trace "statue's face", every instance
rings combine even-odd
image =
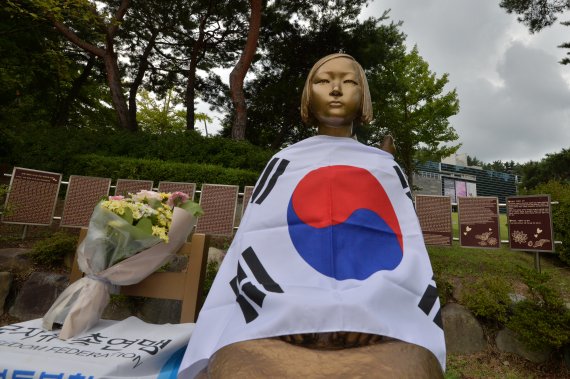
[[[312,80],[311,87],[310,102],[309,106],[312,114],[318,121],[319,125],[319,134],[325,134],[339,136],[350,136],[352,129],[352,122],[359,114],[361,108],[362,96],[361,84],[359,81],[357,67],[351,59],[340,57],[328,61],[321,66],[316,72]]]

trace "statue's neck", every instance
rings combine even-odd
[[[352,135],[352,125],[339,127],[340,126],[329,126],[320,124],[318,127],[318,134],[320,135],[324,135],[336,137],[346,137],[350,138]]]

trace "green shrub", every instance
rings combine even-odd
[[[10,211],[9,209],[5,208],[5,200],[7,195],[9,191],[9,186],[7,185],[0,185],[0,213],[4,213],[2,214],[7,215],[11,212]]]
[[[558,348],[570,341],[570,311],[560,307],[553,307],[545,303],[540,304],[530,300],[526,300],[516,304],[513,311],[513,314],[508,321],[507,326],[516,333],[520,340],[531,349],[539,349],[547,346]]]
[[[69,129],[65,128],[32,127],[20,130],[6,159],[7,163],[28,168],[80,175],[82,173],[70,172],[66,165],[78,154],[92,154],[147,159],[154,159],[184,163],[210,163],[229,168],[236,168],[261,172],[273,152],[253,145],[244,141],[239,141],[218,137],[204,137],[194,131],[174,132],[167,132],[160,134],[141,132],[133,133],[122,130],[108,129],[93,130],[88,128]]]
[[[203,293],[203,299],[205,300],[210,290],[214,280],[219,268],[219,264],[215,261],[211,261],[207,263],[206,274],[204,281],[202,295]]]
[[[565,308],[563,299],[558,292],[549,283],[550,277],[546,274],[519,267],[520,276],[529,289],[530,298],[516,304],[513,309],[513,313],[506,325],[517,334],[523,343],[533,349],[549,346],[558,348],[570,341],[570,311]]]
[[[505,279],[496,276],[484,275],[473,283],[467,284],[466,283],[463,302],[477,316],[489,320],[494,320],[503,323],[506,321],[508,308],[510,304],[510,299],[508,295],[510,291],[510,285]]]
[[[30,253],[31,258],[35,263],[47,265],[52,265],[61,264],[65,256],[74,252],[75,251],[78,239],[77,236],[73,236],[63,232],[57,232],[48,238],[35,243]]]
[[[451,297],[452,299],[453,288],[452,284],[445,278],[440,276],[436,276],[436,284],[438,291],[440,302],[441,307],[445,306],[449,300]]]
[[[81,155],[75,157],[74,161],[68,165],[69,172],[78,175],[106,177],[110,177],[115,180],[119,178],[130,179],[141,179],[154,180],[156,185],[159,181],[175,181],[196,183],[199,189],[203,183],[218,184],[229,184],[242,186],[249,185],[254,185],[260,173],[252,171],[230,168],[207,164],[168,162],[157,160],[102,156],[98,155]]]
[[[560,203],[552,206],[552,214],[555,240],[561,241],[562,245],[556,245],[556,250],[561,260],[570,265],[570,184],[566,184],[554,181],[539,185],[531,193],[538,194],[551,194],[551,201],[557,201]]]

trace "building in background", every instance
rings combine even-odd
[[[414,191],[415,194],[432,195],[447,195],[451,196],[453,204],[457,202],[457,197],[466,196],[494,196],[498,197],[500,203],[505,203],[508,196],[513,196],[517,194],[517,188],[518,180],[516,175],[488,170],[485,170],[477,166],[467,166],[467,155],[463,154],[446,158],[440,162],[431,162],[419,163],[417,166],[417,171],[414,175],[414,182],[415,186],[420,188]]]

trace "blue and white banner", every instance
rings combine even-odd
[[[98,324],[86,332],[64,341],[58,338],[58,332],[43,330],[40,319],[0,327],[0,378],[39,379],[90,379],[103,378],[110,379],[127,378],[150,379],[174,379],[195,324],[171,324],[157,325],[145,323],[134,316],[122,321],[114,321],[100,320]]]
[[[255,187],[242,222],[222,265],[203,308],[180,368],[179,378],[192,378],[206,365],[211,355],[221,348],[235,342],[267,337],[310,332],[353,331],[387,336],[426,347],[433,352],[444,369],[445,365],[445,345],[440,313],[440,305],[430,264],[406,179],[390,154],[348,138],[316,136],[297,143],[276,154],[262,173]]]

